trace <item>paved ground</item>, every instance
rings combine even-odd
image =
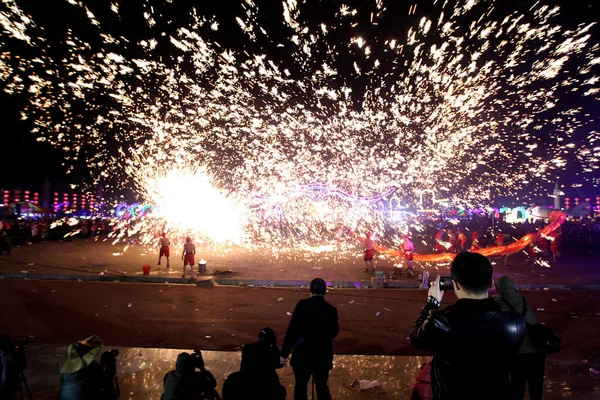
[[[222,254],[204,250],[198,255],[208,261],[210,279],[222,285],[245,283],[245,287],[168,284],[142,285],[131,283],[84,282],[91,279],[128,279],[134,282],[142,282],[141,264],[152,264],[151,279],[155,282],[183,282],[178,259],[170,270],[155,266],[156,256],[140,246],[124,246],[79,239],[73,242],[45,242],[15,248],[11,257],[0,257],[0,302],[4,332],[15,338],[31,334],[29,380],[37,398],[56,398],[58,378],[55,368],[70,342],[95,334],[100,335],[108,346],[130,346],[120,358],[122,386],[126,398],[159,398],[163,374],[170,369],[178,351],[167,349],[196,348],[213,351],[207,356],[220,385],[224,374],[237,368],[240,345],[256,340],[256,332],[266,325],[272,326],[281,340],[297,300],[309,294],[299,286],[319,275],[337,286],[357,287],[362,289],[331,289],[326,298],[339,309],[341,332],[335,343],[336,358],[332,381],[335,398],[377,399],[406,398],[419,365],[430,355],[411,348],[408,333],[425,297],[424,290],[366,289],[375,273],[364,273],[358,247],[355,256],[339,257],[328,251],[302,256],[268,255],[233,248]],[[589,368],[600,369],[600,280],[598,256],[571,254],[567,251],[563,262],[531,265],[521,253],[511,257],[507,269],[499,259],[495,266],[495,276],[510,275],[522,287],[547,289],[523,291],[537,310],[537,317],[560,333],[564,341],[564,351],[547,359],[547,399],[569,398],[585,400],[599,398],[600,380]],[[381,381],[382,388],[367,392],[354,392],[348,385],[356,378]],[[415,269],[448,274],[448,265],[417,265]],[[389,274],[398,260],[380,257],[377,266]],[[390,283],[402,287],[416,287],[420,283],[414,279],[396,278]],[[287,368],[279,375],[290,393],[293,376]],[[454,302],[453,295],[449,294],[443,303]],[[60,280],[32,280],[33,277]],[[275,285],[293,288],[271,288]]]
[[[408,399],[419,366],[430,358],[418,356],[343,356],[337,355],[334,360],[335,365],[330,376],[330,388],[334,399],[373,400]],[[174,367],[174,361],[181,350],[142,348],[127,348],[119,347],[118,368],[119,382],[122,393],[121,399],[159,399],[162,393],[163,375]],[[66,354],[67,346],[31,344],[27,349],[29,367],[25,374],[36,400],[56,399],[59,389],[59,376],[56,363]],[[600,379],[584,370],[565,373],[566,364],[562,360],[550,359],[546,364],[545,400],[557,400],[562,399],[585,400],[597,399],[596,393],[600,388]],[[207,368],[215,375],[220,393],[226,375],[239,368],[240,352],[233,352],[202,351]],[[292,398],[294,378],[291,368],[287,366],[278,372],[282,383],[287,389],[289,399]],[[380,387],[363,391],[351,388],[351,384],[356,379],[380,382]],[[107,345],[105,349],[114,348]]]
[[[131,279],[142,278],[142,264],[151,264],[151,277],[180,279],[182,270],[180,258],[173,254],[171,269],[166,269],[164,263],[160,267],[156,265],[158,255],[139,245],[131,245],[126,248],[121,244],[112,245],[109,241],[77,240],[70,242],[44,242],[15,248],[11,257],[0,257],[0,275],[16,277],[28,275],[40,278],[55,275],[83,277],[125,276]],[[235,284],[239,283],[282,286],[297,286],[319,276],[334,284],[359,287],[369,285],[374,272],[365,272],[361,256],[361,249],[357,247],[355,255],[339,257],[335,252],[326,251],[295,256],[287,254],[265,254],[247,250],[233,248],[218,252],[200,249],[196,259],[205,258],[208,263],[208,274],[221,284]],[[600,289],[600,275],[597,271],[600,261],[600,256],[569,254],[568,249],[563,262],[559,263],[529,264],[522,252],[510,257],[508,268],[503,267],[503,258],[495,261],[495,276],[510,275],[518,284],[534,286],[552,285],[583,286],[589,289]],[[387,274],[391,274],[398,259],[380,255],[376,265]],[[438,264],[432,265],[416,264],[415,269],[419,271],[427,270],[432,274],[448,274],[448,265]],[[392,280],[391,285],[410,287],[416,287],[420,284],[414,279],[401,278]]]
[[[30,369],[35,370],[36,363],[41,367],[39,373],[30,373],[30,379],[40,376],[36,387],[48,393],[48,398],[57,390],[55,370],[57,361],[64,353],[68,343],[95,334],[103,338],[107,346],[125,346],[163,349],[139,351],[143,356],[133,357],[137,350],[122,358],[121,368],[130,371],[123,375],[125,393],[132,392],[131,398],[159,398],[160,380],[177,353],[163,348],[199,348],[205,350],[234,351],[244,344],[255,340],[257,332],[267,324],[273,327],[281,343],[292,310],[298,299],[308,296],[307,291],[254,287],[200,287],[189,285],[148,285],[113,283],[18,280],[1,280],[0,285],[0,306],[6,333],[15,338],[25,335],[34,335],[29,352],[38,354],[41,361],[30,360]],[[327,299],[339,309],[341,332],[334,345],[337,356],[357,354],[370,355],[374,357],[338,357],[333,383],[341,398],[405,398],[415,372],[423,359],[412,357],[430,355],[412,348],[406,338],[426,293],[420,290],[338,289],[329,291]],[[548,399],[569,398],[582,399],[600,389],[600,380],[588,368],[600,368],[600,292],[536,290],[524,292],[537,310],[537,318],[560,332],[564,341],[564,351],[548,359]],[[383,388],[370,394],[356,394],[347,387],[354,378],[382,380]],[[219,377],[237,365],[237,352],[216,357],[209,363]],[[292,378],[286,370],[282,376],[286,384],[290,386]],[[442,304],[449,304],[455,300],[450,293]],[[60,344],[45,347],[37,344]]]
[[[408,398],[419,364],[428,361],[428,357],[335,356],[335,366],[330,377],[330,387],[334,399],[374,399],[387,400]],[[142,348],[120,348],[120,354],[118,358],[118,367],[119,382],[123,399],[159,399],[162,393],[163,376],[174,367],[174,361],[181,350]],[[66,354],[67,346],[45,345],[32,344],[28,349],[30,369],[25,373],[36,400],[49,399],[57,399],[60,377],[57,370],[57,361]],[[203,351],[203,357],[207,367],[217,380],[217,390],[221,393],[223,383],[226,375],[239,369],[241,354],[236,352]],[[293,390],[294,378],[292,369],[288,366],[278,371],[282,383],[287,389],[289,399],[293,399]],[[376,380],[380,381],[380,387],[366,391],[354,390],[350,385],[355,379]],[[548,381],[549,387],[555,383]]]

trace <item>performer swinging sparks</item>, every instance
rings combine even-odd
[[[405,258],[407,262],[407,276],[411,278],[414,274],[413,265],[414,244],[410,239],[409,234],[405,234],[403,237],[402,250]]]
[[[364,242],[364,259],[365,265],[367,272],[369,269],[369,264],[373,270],[375,270],[374,261],[373,263],[374,253],[374,243],[372,239],[371,238],[371,234],[372,233],[368,232],[366,234],[366,238]]]
[[[194,257],[196,250],[195,246],[190,237],[187,237],[184,246],[182,255],[181,259],[184,261],[183,268],[183,273],[182,278],[185,278],[186,265],[190,265],[190,270],[191,278],[194,279],[194,273],[193,269],[195,261]]]
[[[161,260],[162,256],[166,256],[167,264],[166,268],[170,267],[169,261],[170,253],[170,239],[166,237],[166,233],[163,232],[161,237],[159,241],[159,249],[160,247],[159,254],[158,265],[161,265]]]

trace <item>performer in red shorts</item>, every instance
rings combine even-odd
[[[194,256],[196,252],[195,246],[192,242],[191,238],[187,237],[184,247],[181,259],[184,261],[183,268],[183,273],[182,278],[185,278],[186,265],[190,265],[190,273],[193,280],[194,277],[194,273],[193,269],[195,261]]]
[[[473,251],[478,250],[481,248],[479,244],[479,238],[480,234],[479,231],[475,231],[472,233],[471,240],[472,245],[470,251]]]
[[[435,236],[435,251],[442,253],[446,251],[446,247],[442,244],[444,236],[445,233],[443,229],[440,228],[437,232]]]
[[[160,247],[159,254],[158,265],[161,265],[161,260],[162,256],[165,256],[167,261],[167,266],[165,267],[169,268],[170,267],[169,263],[170,251],[170,241],[171,240],[166,237],[166,233],[162,233],[162,236],[159,241],[159,249]]]
[[[457,243],[457,237],[453,229],[450,229],[448,233],[449,240],[450,244],[450,251],[454,253],[455,251],[456,253]]]
[[[375,267],[373,262],[374,254],[374,243],[372,239],[371,238],[371,233],[367,232],[366,234],[366,238],[364,242],[364,259],[365,265],[367,272],[369,269],[369,263],[372,269],[375,270]]]
[[[409,239],[409,234],[405,234],[403,237],[402,250],[405,258],[407,262],[407,276],[411,278],[414,274],[413,267],[413,262],[414,246],[413,242]]]

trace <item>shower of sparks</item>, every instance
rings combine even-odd
[[[175,231],[187,234],[193,237],[206,237],[218,242],[244,243],[244,225],[247,221],[247,210],[241,204],[225,194],[214,186],[211,179],[204,170],[196,170],[194,166],[187,166],[181,165],[182,169],[166,171],[147,168],[140,174],[141,186],[145,190],[143,194],[149,202],[156,205],[157,211],[153,213],[151,221],[155,223],[157,218],[166,222],[163,231]]]
[[[117,189],[131,188],[157,207],[156,218],[164,218],[163,226],[182,235],[195,234],[217,240],[264,242],[272,246],[324,245],[347,233],[363,235],[365,231],[384,232],[384,221],[374,208],[337,198],[315,199],[284,197],[306,183],[321,183],[357,196],[371,196],[393,190],[406,205],[415,205],[419,191],[429,190],[466,207],[484,203],[496,193],[542,195],[573,157],[582,165],[581,179],[598,185],[600,135],[596,131],[576,140],[575,133],[596,117],[585,114],[574,98],[598,101],[600,55],[592,34],[593,23],[582,23],[572,30],[559,25],[560,8],[537,2],[533,7],[499,15],[495,1],[461,0],[453,2],[430,2],[437,15],[420,15],[428,7],[410,5],[407,34],[394,38],[374,33],[387,16],[386,0],[374,0],[323,12],[318,23],[302,13],[320,4],[311,1],[283,0],[277,30],[265,23],[258,6],[251,0],[241,1],[241,11],[226,21],[192,10],[187,23],[163,33],[156,28],[172,23],[152,1],[142,1],[147,32],[130,39],[114,33],[107,15],[120,19],[126,6],[120,1],[85,6],[85,1],[66,0],[65,6],[81,11],[91,33],[78,36],[70,29],[59,43],[14,0],[2,0],[0,15],[0,75],[6,93],[29,97],[21,118],[32,121],[37,138],[65,150],[65,166],[71,170],[85,164],[96,181],[102,179]],[[221,27],[234,21],[245,41],[229,49],[214,39]]]

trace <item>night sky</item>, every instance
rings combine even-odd
[[[214,37],[223,47],[250,52],[258,50],[279,59],[285,59],[286,53],[274,46],[268,47],[260,43],[254,44],[244,40],[234,17],[244,12],[239,1],[174,1],[170,4],[160,1],[130,1],[120,4],[120,18],[109,12],[110,2],[102,0],[83,1],[108,31],[113,35],[125,37],[134,42],[151,37],[160,37],[159,32],[167,32],[163,43],[158,43],[164,63],[175,62],[167,37],[175,28],[189,21],[190,10],[195,7],[199,14],[216,17],[221,27]],[[81,183],[89,174],[85,162],[80,162],[74,173],[67,175],[62,152],[47,144],[37,142],[35,135],[30,132],[32,126],[29,121],[21,121],[20,112],[26,103],[23,95],[10,96],[2,92],[0,98],[3,119],[0,160],[0,187],[21,187],[39,191],[45,176],[49,177],[54,190],[65,190],[70,183]],[[66,5],[63,0],[17,2],[48,34],[57,44],[64,40],[67,29],[72,29],[77,37],[86,37],[92,43],[97,32],[90,31],[89,24],[81,22],[85,19],[82,9]],[[396,1],[387,6],[389,17],[374,28],[379,36],[405,37],[409,18],[406,11],[414,2]],[[596,1],[570,1],[555,1],[562,7],[562,21],[565,26],[584,20],[595,20],[600,6]],[[255,1],[261,11],[262,25],[272,27],[270,34],[274,36],[287,34],[281,23],[281,1]],[[575,160],[571,162],[562,177],[561,183],[567,186],[564,190],[575,195],[594,194],[599,191],[588,185],[578,189],[568,187],[577,176],[578,166]],[[338,6],[340,2],[324,0],[310,2],[316,4],[308,16],[316,25],[320,22],[321,14]],[[151,5],[163,15],[154,28],[148,28],[142,16],[146,3]],[[92,120],[97,113],[105,114],[112,106],[107,100],[98,98],[98,109],[84,115],[83,119]],[[590,113],[590,120],[597,120],[600,114],[596,104],[591,101],[578,105]],[[359,91],[365,77],[345,82]],[[580,129],[583,134],[593,129],[600,130],[599,122],[594,122]],[[535,2],[527,1],[510,1],[520,7],[526,7]],[[424,13],[431,2],[419,2],[419,12]],[[345,79],[343,56],[340,61],[341,79]],[[595,27],[592,32],[598,42],[599,28]],[[62,56],[60,46],[57,46],[57,58]],[[136,56],[136,49],[131,47],[131,56]],[[348,32],[339,32],[341,40]],[[368,37],[372,32],[360,32]],[[347,1],[348,5],[359,2]]]

